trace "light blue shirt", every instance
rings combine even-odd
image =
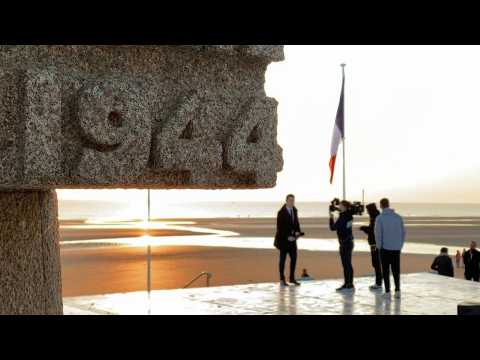
[[[388,208],[383,210],[382,212],[376,219],[374,231],[375,235],[376,245],[378,249],[395,250],[402,250],[404,243],[406,234],[404,224],[402,217],[394,212],[394,210]]]

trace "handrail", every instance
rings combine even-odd
[[[209,287],[210,285],[210,279],[211,279],[213,275],[211,273],[207,272],[202,272],[198,275],[183,287],[183,288],[187,288],[200,278],[203,276],[206,276],[206,286]]]

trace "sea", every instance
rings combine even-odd
[[[156,203],[151,203],[151,217],[158,219],[218,218],[273,218],[283,203],[275,202],[228,202],[212,201],[206,202]],[[145,219],[148,211],[146,202],[109,201],[76,200],[59,200],[59,219],[64,220],[82,220],[109,219],[122,220]],[[392,206],[400,215],[408,217],[480,217],[480,204],[428,203],[397,203]],[[299,202],[296,204],[300,216],[305,218],[328,217],[328,202]]]

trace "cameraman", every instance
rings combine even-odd
[[[344,200],[339,203],[337,210],[340,212],[338,219],[334,221],[332,206],[329,210],[329,222],[330,230],[337,232],[339,243],[339,251],[344,273],[344,284],[336,291],[340,291],[354,289],[353,278],[354,273],[352,263],[352,254],[354,245],[353,240],[352,226],[353,224],[353,216],[350,210],[351,206],[350,202]]]
[[[380,213],[377,208],[375,203],[371,203],[366,206],[370,221],[368,226],[361,226],[360,230],[367,234],[367,239],[371,250],[372,266],[374,267],[375,273],[376,281],[374,285],[370,286],[370,289],[375,290],[382,288],[382,275],[380,259],[380,255],[378,249],[376,248],[376,244],[374,231],[375,223],[377,217]]]

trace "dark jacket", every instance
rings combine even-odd
[[[370,204],[366,206],[370,219],[369,225],[367,226],[362,226],[361,225],[360,230],[367,234],[368,238],[367,239],[370,246],[376,246],[374,230],[375,226],[375,222],[377,217],[380,213],[376,207],[375,204]]]
[[[292,242],[288,240],[288,236],[295,236],[295,232],[301,232],[298,217],[298,212],[295,207],[293,208],[294,218],[293,220],[287,209],[286,204],[277,212],[277,226],[274,244],[275,247],[280,250],[288,248],[290,246],[296,246],[296,241]]]
[[[434,260],[434,261],[431,266],[431,269],[437,271],[439,275],[454,277],[454,270],[453,263],[451,259],[448,255],[438,255]]]
[[[329,221],[330,231],[336,231],[337,235],[340,245],[352,243],[353,241],[352,224],[353,226],[353,217],[350,211],[347,211],[340,213],[338,218],[335,222],[331,217]]]
[[[470,253],[471,255],[472,250],[471,249],[467,251],[466,251],[463,257],[464,262],[465,266],[465,274],[471,276],[475,276],[480,273],[480,253],[477,249],[473,250],[473,254],[472,259]]]

